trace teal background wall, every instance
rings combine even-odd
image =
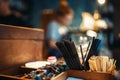
[[[79,27],[80,24],[82,19],[81,17],[81,13],[84,12],[88,12],[93,13],[94,12],[96,0],[67,0],[69,4],[69,8],[70,6],[74,11],[75,15],[74,16],[73,22],[71,26],[74,27]],[[34,7],[32,13],[33,11],[32,16],[32,21],[31,21],[34,27],[40,27],[41,26],[40,23],[40,12],[45,9],[54,9],[58,7],[58,4],[60,0],[34,0],[33,3],[34,6],[32,7]]]
[[[41,27],[40,20],[40,16],[41,18],[40,13],[45,9],[55,9],[57,8],[60,1],[61,0],[24,0],[24,2],[26,2],[28,4],[29,8],[26,12],[25,18],[27,15],[28,19],[28,21],[29,21],[31,25],[32,23],[32,27],[37,27],[37,28]],[[88,12],[93,13],[95,8],[96,2],[98,0],[67,0],[69,5],[69,8],[70,6],[73,10],[75,14],[74,17],[73,22],[71,26],[78,27],[79,27],[80,24],[82,19],[81,17],[81,13],[84,12]],[[9,0],[11,1],[11,5],[16,8],[17,6],[17,9],[22,10],[23,7],[22,6],[21,1],[23,0]]]

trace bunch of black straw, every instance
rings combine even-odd
[[[56,42],[56,45],[61,52],[66,62],[66,63],[70,69],[77,70],[88,70],[89,68],[89,66],[88,61],[91,56],[96,55],[96,53],[98,46],[100,42],[100,40],[99,39],[95,39],[94,36],[91,44],[90,41],[86,50],[86,54],[84,57],[82,49],[82,45],[80,45],[81,54],[82,56],[82,61],[84,62],[80,62],[80,60],[76,49],[75,45],[73,41],[70,40],[72,39],[68,40],[63,40],[59,42]]]

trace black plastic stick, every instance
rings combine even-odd
[[[87,47],[86,53],[84,57],[85,61],[86,61],[86,60],[88,53],[91,42],[89,40],[89,43]]]
[[[82,64],[84,64],[84,57],[82,47],[82,45],[80,45],[80,49],[82,58]]]
[[[73,41],[71,42],[71,46],[75,56],[76,56],[76,61],[78,65],[80,68],[81,69],[82,69],[82,65],[79,58],[75,45]]]
[[[66,62],[70,69],[71,68],[72,70],[72,65],[67,58],[66,52],[67,53],[62,46],[64,45],[60,42],[57,42],[56,45],[58,47],[62,54]]]
[[[71,50],[71,49],[69,41],[65,40],[64,39],[64,44],[67,49],[69,52],[69,54],[66,54],[69,56],[71,61],[70,61],[73,65],[74,63],[74,67],[77,67],[76,61],[74,60],[73,53]]]

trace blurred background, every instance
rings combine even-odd
[[[111,20],[110,21],[115,23],[116,19],[117,20],[116,16],[118,16],[116,15],[120,13],[118,11],[119,7],[119,0],[114,1],[112,0],[75,0],[77,1],[69,0],[65,0],[68,2],[69,6],[70,7],[72,8],[75,14],[74,17],[73,21],[71,25],[71,27],[80,27],[80,25],[82,21],[82,13],[85,12],[89,12],[92,16],[96,11],[96,13],[99,12],[99,13],[103,18],[107,18]],[[42,16],[41,13],[45,10],[49,9],[51,10],[55,9],[60,5],[58,5],[61,0],[51,0],[53,1],[49,0],[10,0],[10,6],[12,10],[20,12],[24,18],[26,18],[30,24],[31,24],[33,28],[34,27],[40,28],[42,24],[41,24],[40,20]]]
[[[86,43],[87,45],[89,41],[92,40],[92,37],[96,37],[102,40],[101,41],[99,48],[98,46],[99,52],[95,55],[106,55],[110,57],[113,57],[118,60],[117,65],[117,69],[120,69],[120,29],[120,0],[0,0],[0,2],[3,1],[9,1],[11,11],[17,16],[21,18],[22,20],[26,22],[26,24],[24,25],[20,24],[21,27],[22,26],[24,26],[32,28],[41,28],[45,30],[45,33],[47,33],[46,28],[47,30],[48,25],[53,19],[54,14],[54,10],[58,9],[61,1],[66,1],[62,3],[62,5],[66,5],[70,7],[73,10],[74,14],[72,22],[69,26],[67,37],[71,37],[74,42],[75,40],[76,46],[80,46],[77,44],[83,44],[86,48]],[[14,26],[18,26],[20,25],[14,24],[16,25]],[[61,29],[61,31],[59,32],[65,31]],[[18,21],[18,24],[22,22],[20,22]],[[79,52],[79,47],[78,50]],[[0,17],[1,19],[1,15]],[[0,23],[2,23],[1,21]],[[12,23],[11,25],[13,25]],[[47,52],[46,50],[45,52]],[[47,48],[46,49],[47,51]]]

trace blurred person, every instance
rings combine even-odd
[[[23,20],[20,15],[18,15],[14,14],[10,8],[10,0],[0,0],[0,24],[14,25],[17,26],[28,26],[28,23],[27,25],[26,21]]]
[[[62,56],[58,49],[57,48],[55,44],[57,41],[61,41],[66,34],[67,34],[68,30],[67,26],[68,27],[71,23],[73,18],[73,13],[72,9],[71,9],[64,5],[65,6],[60,6],[55,12],[55,19],[49,23],[49,24],[47,28],[46,35],[48,50],[49,56],[56,56],[57,58],[61,58]]]

